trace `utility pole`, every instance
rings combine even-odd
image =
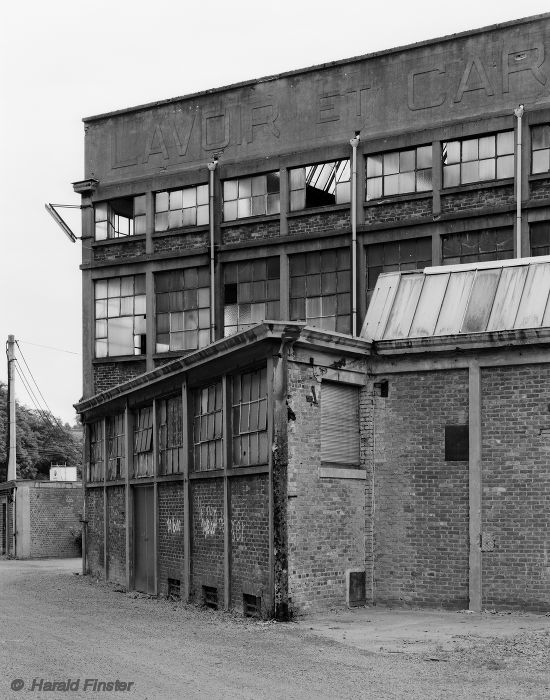
[[[16,480],[16,413],[15,390],[15,353],[14,349],[15,343],[15,339],[13,335],[9,335],[7,345],[8,369],[8,385],[9,407],[9,452],[7,476],[7,481]]]

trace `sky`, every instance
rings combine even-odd
[[[31,408],[37,403],[72,424],[77,417],[72,406],[82,395],[80,243],[71,243],[46,213],[44,203],[81,204],[70,183],[84,178],[83,117],[322,63],[342,59],[545,12],[549,9],[547,1],[467,0],[457,3],[399,0],[379,3],[355,0],[278,0],[274,3],[261,3],[256,0],[215,0],[193,3],[180,0],[98,0],[88,3],[65,0],[21,1],[4,5],[0,33],[0,204],[3,224],[0,233],[0,343],[13,333],[18,341],[16,355],[25,378],[29,376],[25,360],[45,402],[36,391],[30,397],[21,378],[16,374],[16,397]],[[76,234],[80,236],[79,210],[65,209],[64,214]],[[6,361],[0,359],[0,380],[7,381]]]

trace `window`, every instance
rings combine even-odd
[[[483,181],[514,177],[514,131],[510,130],[487,136],[451,141],[443,143],[443,187],[449,187]]]
[[[181,473],[183,470],[183,425],[182,396],[178,395],[158,402],[159,421],[159,474],[168,474]]]
[[[278,171],[267,174],[230,180],[226,180],[223,184],[223,215],[224,221],[228,221],[253,216],[276,214],[280,212],[280,177]]]
[[[90,438],[90,456],[88,478],[88,482],[99,482],[103,481],[104,475],[104,444],[103,421],[101,420],[96,422],[89,424]]]
[[[532,127],[531,132],[532,162],[532,167],[531,171],[533,174],[550,172],[550,123],[543,125]]]
[[[172,351],[193,350],[210,344],[210,273],[207,267],[200,268],[189,268],[161,273],[155,275],[156,308],[156,353]]]
[[[307,208],[346,203],[350,201],[351,192],[350,187],[350,159],[345,159],[296,168],[289,170],[290,178],[289,182],[290,188],[290,211],[302,210]]]
[[[447,235],[442,237],[442,264],[457,264],[506,259],[513,257],[513,227],[505,227],[471,232]]]
[[[137,410],[134,416],[134,474],[136,477],[149,476],[153,474],[153,447],[152,443],[153,421],[153,411],[152,406]]]
[[[469,426],[467,425],[445,425],[445,461],[469,461]]]
[[[107,419],[107,428],[108,440],[107,444],[108,466],[107,479],[114,480],[124,478],[126,473],[125,448],[124,414],[118,414]]]
[[[145,315],[146,302],[145,291],[145,274],[123,277],[114,277],[107,280],[99,280],[95,282],[95,357],[100,358],[109,356],[130,355],[140,355],[146,353],[146,338]]]
[[[209,224],[209,198],[208,185],[201,185],[176,190],[157,192],[155,196],[155,233],[183,227],[205,225]]]
[[[367,157],[366,187],[367,191],[366,196],[366,201],[393,195],[428,191],[432,190],[432,145],[400,151],[396,151]]]
[[[359,387],[329,382],[323,382],[321,386],[321,460],[325,465],[343,467],[360,467],[359,398]]]
[[[222,449],[223,417],[222,384],[218,383],[194,391],[193,434],[194,460],[194,471],[204,471],[223,468],[223,453]]]
[[[240,467],[267,464],[268,460],[267,427],[267,368],[233,376],[232,387],[232,462],[234,467]]]
[[[431,265],[432,259],[432,245],[431,238],[419,238],[371,245],[367,247],[367,298],[370,299],[380,273],[385,272],[402,271],[420,269]]]
[[[350,255],[349,248],[343,249],[318,251],[290,256],[290,312],[291,320],[300,320],[319,328],[346,333],[350,332],[350,321],[351,305],[350,292],[351,286]]]
[[[550,222],[546,221],[544,222],[534,223],[530,224],[530,238],[531,256],[543,256],[550,255]]]
[[[273,320],[279,318],[280,312],[280,275],[279,256],[263,259],[231,263],[224,265],[224,331],[226,337],[267,319]]]
[[[146,201],[145,194],[134,197],[124,197],[94,204],[95,228],[95,240],[101,240],[132,236],[146,233],[146,215],[145,211]]]

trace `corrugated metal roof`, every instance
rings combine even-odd
[[[550,256],[427,268],[418,272],[398,272],[382,273],[378,279],[360,336],[367,340],[393,340],[546,327],[550,326]]]

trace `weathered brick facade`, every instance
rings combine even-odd
[[[110,486],[106,489],[108,526],[107,529],[107,571],[109,580],[123,584],[126,579],[126,530],[125,528],[126,520],[125,491],[123,486]]]
[[[104,512],[103,505],[104,501],[102,488],[86,489],[86,518],[87,522],[86,531],[86,546],[87,568],[90,574],[97,577],[104,577]]]
[[[113,362],[102,362],[94,365],[94,381],[95,391],[99,393],[128,380],[145,372],[146,368],[146,364],[144,360],[139,361],[121,362],[117,363]]]
[[[412,220],[422,220],[432,216],[432,197],[430,193],[429,195],[405,201],[387,202],[382,201],[370,204],[365,210],[365,223],[371,225]]]
[[[184,503],[183,484],[179,482],[166,482],[158,485],[158,510],[159,514],[158,539],[158,554],[159,588],[161,594],[166,595],[168,591],[168,578],[182,582],[184,571],[184,559],[185,555],[184,544]]]
[[[217,588],[219,601],[223,600],[224,574],[224,525],[223,484],[221,480],[215,479],[210,479],[203,481],[194,481],[191,486],[191,504],[192,508],[191,517],[191,597],[197,601],[202,601],[202,587],[207,586],[213,588]]]

